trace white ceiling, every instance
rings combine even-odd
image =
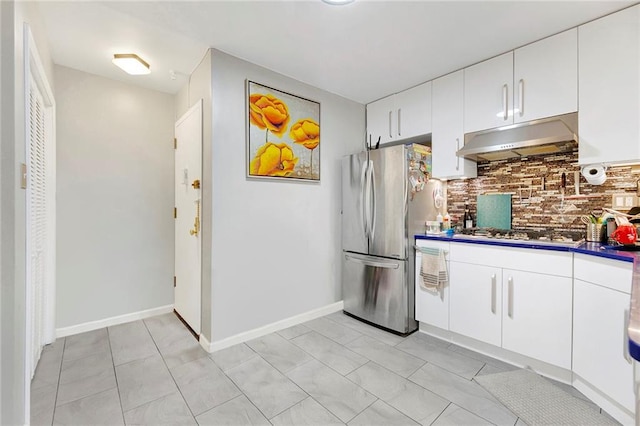
[[[199,63],[208,47],[212,47],[328,91],[362,103],[380,98],[628,6],[637,1],[392,1],[358,0],[346,6],[330,6],[318,0],[294,1],[170,1],[68,2],[46,1],[38,3],[54,63],[169,93],[175,93],[187,82],[187,77]],[[147,76],[128,76],[110,63],[113,53],[136,53],[151,64],[152,73]],[[176,78],[171,80],[169,70],[175,70]]]

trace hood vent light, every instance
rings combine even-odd
[[[477,161],[494,161],[512,158],[554,154],[573,150],[578,139],[577,135],[578,113],[568,114],[504,127],[487,131],[465,134],[465,146],[457,151],[457,155]]]

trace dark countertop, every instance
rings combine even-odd
[[[444,234],[433,235],[415,234],[415,240],[431,240],[495,246],[513,247],[577,253],[627,262],[633,262],[633,272],[628,330],[630,355],[636,360],[640,362],[640,252],[633,252],[614,250],[599,243],[586,242],[575,247],[554,245],[528,241],[519,242],[508,240],[491,240],[465,235],[455,234],[451,236]]]
[[[455,234],[451,236],[444,234],[426,234],[415,234],[415,239],[444,241],[449,242],[457,242],[482,245],[513,247],[532,249],[539,249],[552,251],[571,252],[590,255],[623,261],[632,262],[636,259],[640,260],[640,252],[629,252],[610,249],[599,243],[595,243],[585,242],[576,247],[566,246],[549,243],[545,243],[534,241],[511,240],[497,239],[489,239],[459,234]]]

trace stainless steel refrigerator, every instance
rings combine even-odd
[[[439,211],[444,214],[446,200],[444,183],[429,178],[431,162],[430,152],[423,145],[400,145],[362,152],[344,157],[342,163],[342,286],[345,313],[400,334],[407,334],[416,330],[414,302],[415,262],[414,257],[414,234],[425,232],[425,220],[435,220]]]

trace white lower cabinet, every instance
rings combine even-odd
[[[449,297],[450,285],[446,285],[437,292],[428,291],[421,288],[419,280],[421,279],[420,275],[422,264],[422,254],[416,249],[415,264],[415,320],[446,330],[449,330]],[[448,257],[449,251],[449,243],[436,241],[431,241],[419,240],[415,243],[419,247],[425,247],[444,250],[447,267],[449,267]]]
[[[628,352],[628,337],[627,332],[633,271],[633,263],[585,254],[458,243],[447,243],[427,240],[418,244],[448,246],[449,285],[440,296],[419,290],[416,281],[416,320],[501,348],[563,369],[573,375],[573,385],[623,424],[631,423],[635,412],[634,377],[633,361]],[[415,276],[419,278],[420,263],[417,258]]]
[[[495,267],[455,262],[451,262],[450,267],[451,298],[450,309],[450,327],[451,331],[497,346],[501,346],[502,298],[502,269]]]
[[[571,327],[572,281],[570,277],[564,277],[506,269],[502,270],[503,285],[503,296],[502,347],[509,350],[567,369],[571,369]]]
[[[572,285],[572,253],[505,247],[487,246],[459,243],[451,245],[450,278],[450,331],[524,355],[566,369],[571,369]]]
[[[595,263],[580,259],[576,256],[576,276],[574,280],[573,337],[573,372],[581,378],[632,413],[634,412],[633,365],[628,350],[627,324],[630,304],[630,295],[627,291],[632,279],[632,264],[627,262],[600,259]],[[626,283],[623,290],[611,286],[619,287],[620,283]]]

